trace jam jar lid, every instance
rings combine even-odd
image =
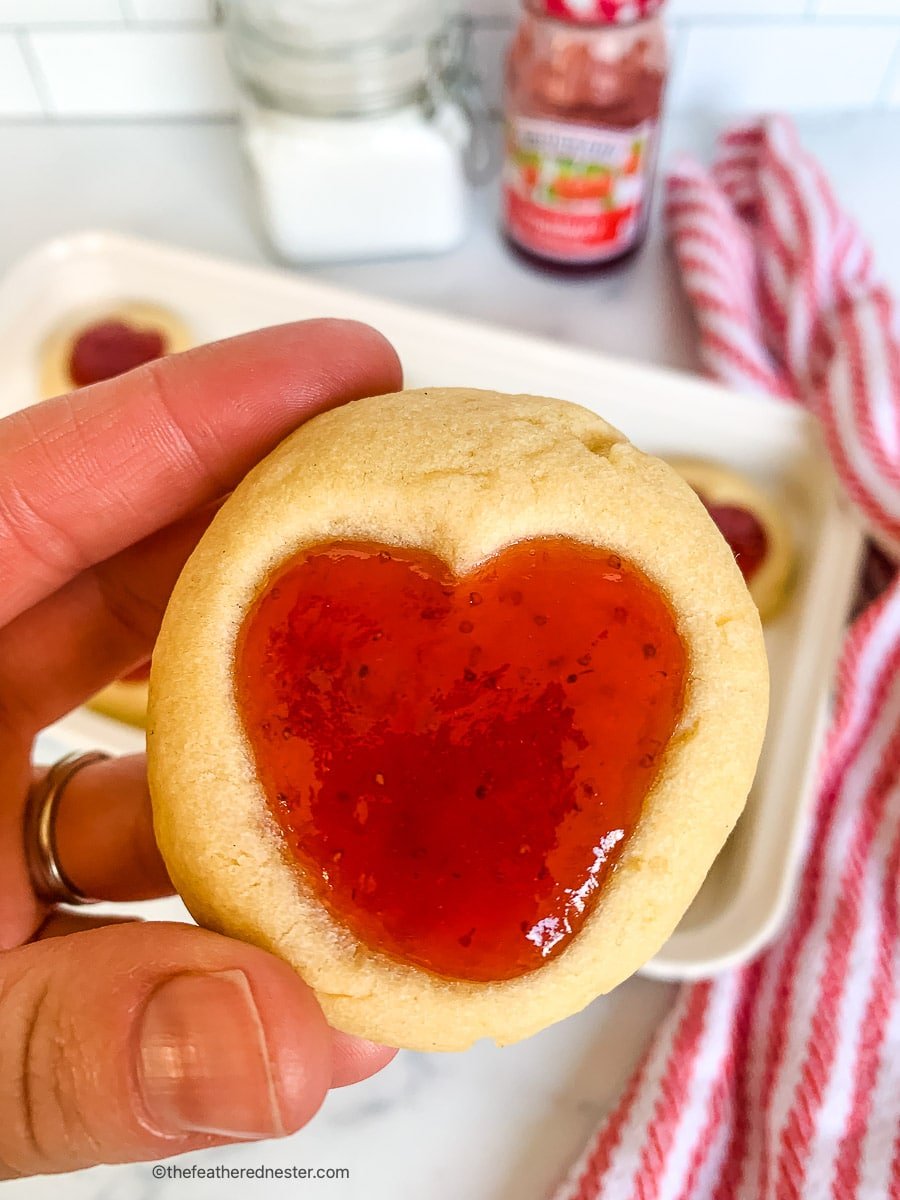
[[[529,0],[529,9],[562,21],[589,24],[612,24],[627,25],[655,16],[663,9],[666,0]]]

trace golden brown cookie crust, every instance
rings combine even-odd
[[[712,504],[731,505],[746,509],[753,513],[764,527],[768,543],[766,557],[747,585],[764,621],[771,620],[783,607],[789,597],[796,573],[797,557],[794,539],[787,520],[773,499],[747,477],[721,464],[700,459],[679,458],[668,461],[686,481]]]
[[[317,417],[291,436],[248,476],[215,518],[177,583],[155,651],[151,678],[148,754],[156,833],[173,881],[200,924],[265,947],[286,959],[315,990],[328,1019],[336,1028],[381,1042],[423,1050],[459,1050],[486,1036],[502,1044],[521,1039],[580,1009],[630,975],[659,949],[683,915],[744,806],[759,755],[767,711],[767,667],[758,615],[728,548],[692,490],[665,463],[641,453],[594,413],[561,401],[464,389],[426,389],[360,401]],[[235,640],[248,607],[271,571],[302,548],[332,540],[356,539],[414,547],[437,555],[461,575],[516,540],[563,535],[619,553],[638,565],[668,596],[690,659],[684,710],[639,822],[591,916],[566,950],[530,976],[489,984],[447,980],[383,956],[363,945],[321,906],[289,854],[260,787],[235,705],[232,673]]]
[[[40,393],[42,398],[50,398],[73,390],[76,386],[69,372],[69,364],[75,340],[88,328],[102,321],[122,321],[139,329],[148,328],[162,333],[166,342],[166,353],[179,353],[192,347],[194,340],[186,324],[170,310],[144,302],[124,300],[116,305],[82,311],[70,317],[50,333],[40,350]]]

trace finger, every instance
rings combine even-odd
[[[331,1034],[313,994],[286,964],[258,949],[189,926],[139,924],[106,928],[29,945],[5,955],[0,1000],[0,1159],[9,1176],[65,1171],[98,1163],[148,1160],[231,1141],[279,1136],[302,1127],[318,1109],[335,1073]]]
[[[86,913],[52,909],[46,919],[34,935],[34,941],[43,941],[116,925],[133,924],[137,922],[137,918],[112,916],[88,915]]]
[[[123,376],[32,407],[0,421],[0,559],[4,564],[4,586],[0,595],[0,625],[87,569],[225,492],[285,434],[316,413],[352,399],[397,388],[401,376],[396,354],[377,332],[355,323],[328,320],[297,323],[265,330],[149,363]]]
[[[61,589],[24,612],[0,630],[0,691],[19,724],[34,734],[61,717],[150,656],[173,585],[218,506],[209,506],[170,526],[105,561],[80,573]]]
[[[7,723],[3,707],[0,702],[0,951],[20,944],[29,938],[44,918],[45,909],[35,896],[25,858],[23,838],[23,810],[31,776],[30,756],[31,750],[30,740],[16,727]]]
[[[59,861],[68,878],[85,894],[97,899],[120,902],[150,899],[171,894],[173,889],[154,837],[145,758],[141,755],[113,759],[84,768],[71,777],[64,789],[57,812],[56,837]]]
[[[383,1046],[336,1031],[332,1030],[332,1052],[333,1058],[332,1087],[342,1087],[367,1079],[381,1070],[391,1062],[398,1052],[395,1048]]]
[[[68,877],[85,893],[102,900],[119,901],[145,900],[173,893],[173,889],[153,836],[152,815],[144,756],[128,756],[85,768],[72,777],[63,794],[56,818],[57,847],[60,861]],[[333,1034],[334,1070],[331,1086],[342,1086],[366,1078],[389,1063],[397,1051],[337,1032]],[[53,912],[35,935],[41,939],[77,932],[122,920],[118,918],[98,917],[87,914]]]
[[[334,1088],[348,1086],[371,1077],[390,1063],[397,1054],[396,1048],[384,1046],[331,1029],[332,1072],[330,1086]],[[81,912],[52,910],[36,934],[34,940],[45,940],[117,925],[140,923],[137,918],[91,915]]]
[[[151,899],[172,894],[173,889],[154,838],[145,760],[143,755],[113,759],[80,769],[65,784],[57,810],[55,825],[57,857],[67,877],[85,894],[99,900],[121,902]],[[47,905],[36,898],[26,865],[21,810],[11,803],[0,811],[0,949],[15,947],[35,936],[48,937]],[[15,793],[24,796],[29,782],[26,776]],[[47,772],[41,768],[32,777],[38,782]],[[78,926],[62,927],[58,923],[51,927],[71,931]],[[27,764],[27,753],[22,752],[22,762]]]

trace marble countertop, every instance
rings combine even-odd
[[[540,1200],[571,1162],[620,1089],[674,995],[672,986],[636,978],[569,1020],[518,1046],[503,1049],[481,1044],[463,1055],[402,1054],[385,1072],[366,1083],[332,1094],[310,1127],[283,1142],[246,1145],[173,1160],[177,1165],[347,1168],[350,1179],[306,1181],[301,1194],[326,1200]],[[226,123],[148,123],[144,124],[0,124],[0,157],[4,164],[0,272],[46,238],[89,228],[115,229],[249,262],[269,260],[258,230],[234,127]],[[696,367],[690,323],[658,227],[635,263],[605,277],[554,278],[524,265],[510,255],[497,235],[495,191],[489,187],[477,193],[472,234],[460,249],[440,259],[369,263],[316,269],[323,279],[421,306],[504,324],[562,341],[687,369]],[[900,239],[895,216],[900,183],[900,113],[803,119],[801,128],[807,144],[816,151],[872,239],[885,277],[900,291]],[[155,1179],[150,1165],[96,1168],[67,1178],[64,1193],[72,1200],[100,1198],[226,1200],[253,1192],[275,1196],[298,1183]],[[716,126],[709,119],[680,119],[669,124],[666,154],[686,148],[708,154]],[[8,1185],[14,1200],[41,1200],[59,1193],[60,1181],[39,1178]]]

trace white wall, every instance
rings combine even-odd
[[[222,57],[221,30],[216,27],[214,0],[0,0],[0,117],[221,116],[233,112],[234,92]],[[900,107],[900,0],[670,0],[669,11],[677,62],[670,102],[675,108],[732,111],[784,109],[796,111]],[[500,59],[517,10],[516,0],[466,0],[474,23],[475,54],[491,106],[497,103]]]

